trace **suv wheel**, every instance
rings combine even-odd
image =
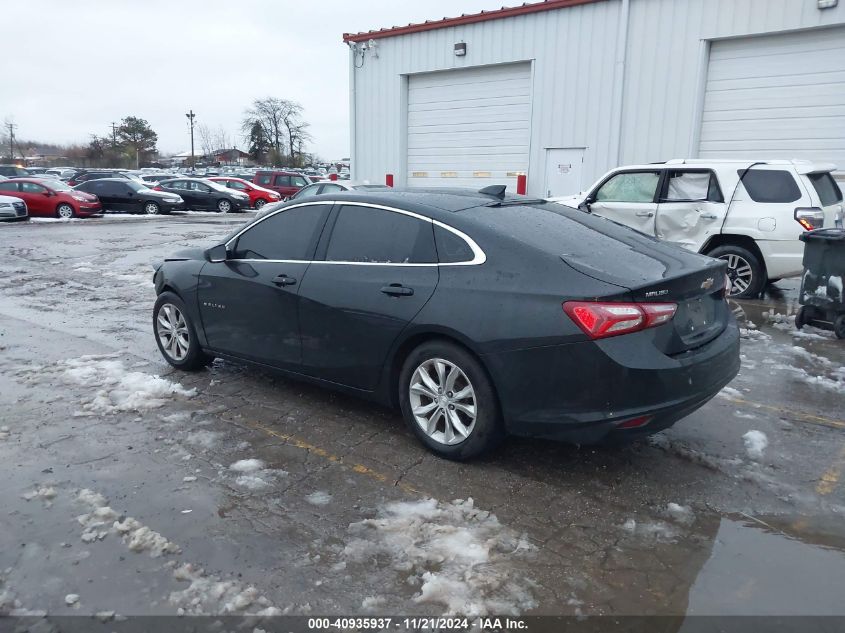
[[[742,299],[758,297],[766,283],[766,275],[765,270],[759,258],[749,250],[737,245],[729,244],[714,248],[706,254],[711,257],[725,260],[728,264],[727,273],[731,283],[731,290],[729,297]]]
[[[492,449],[504,436],[497,396],[490,380],[481,364],[466,350],[445,341],[433,341],[417,347],[405,361],[399,380],[399,398],[403,416],[419,440],[430,450],[439,456],[454,460],[465,460]]]

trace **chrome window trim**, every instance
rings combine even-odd
[[[409,211],[379,204],[338,200],[321,200],[298,203],[276,210],[255,222],[245,227],[225,243],[227,250],[242,234],[275,215],[297,207],[327,205],[359,206],[379,209],[404,215],[438,226],[453,233],[462,239],[469,247],[473,254],[473,259],[467,261],[443,263],[409,263],[308,260],[245,259],[231,259],[240,262],[296,263],[336,265],[390,266],[413,267],[461,266],[481,265],[486,262],[486,254],[476,242],[469,236],[456,228],[437,220]]]

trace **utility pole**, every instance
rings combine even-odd
[[[117,127],[115,122],[111,122],[112,133],[113,149],[116,148],[116,131]]]
[[[191,149],[191,167],[193,171],[195,165],[194,156],[194,119],[196,115],[191,109],[185,116],[189,119],[190,123]]]
[[[15,159],[14,152],[14,131],[17,126],[18,125],[11,122],[7,122],[6,125],[9,131],[10,145],[10,157],[12,163]]]

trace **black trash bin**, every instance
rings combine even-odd
[[[843,284],[845,284],[845,228],[823,228],[800,234],[800,239],[805,242],[803,261],[804,270],[801,283],[799,299],[801,306],[796,317],[796,325],[799,329],[806,325],[810,325],[824,329],[833,330],[838,338],[845,339],[845,300],[843,296]]]

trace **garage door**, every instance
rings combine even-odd
[[[411,75],[408,84],[408,185],[413,186],[454,186],[479,188],[493,184],[508,184],[508,191],[515,191],[517,173],[526,173],[528,168],[530,117],[530,65],[525,63]]]
[[[836,163],[840,170],[845,170],[845,27],[713,42],[711,50],[700,139],[700,157],[803,158]]]

